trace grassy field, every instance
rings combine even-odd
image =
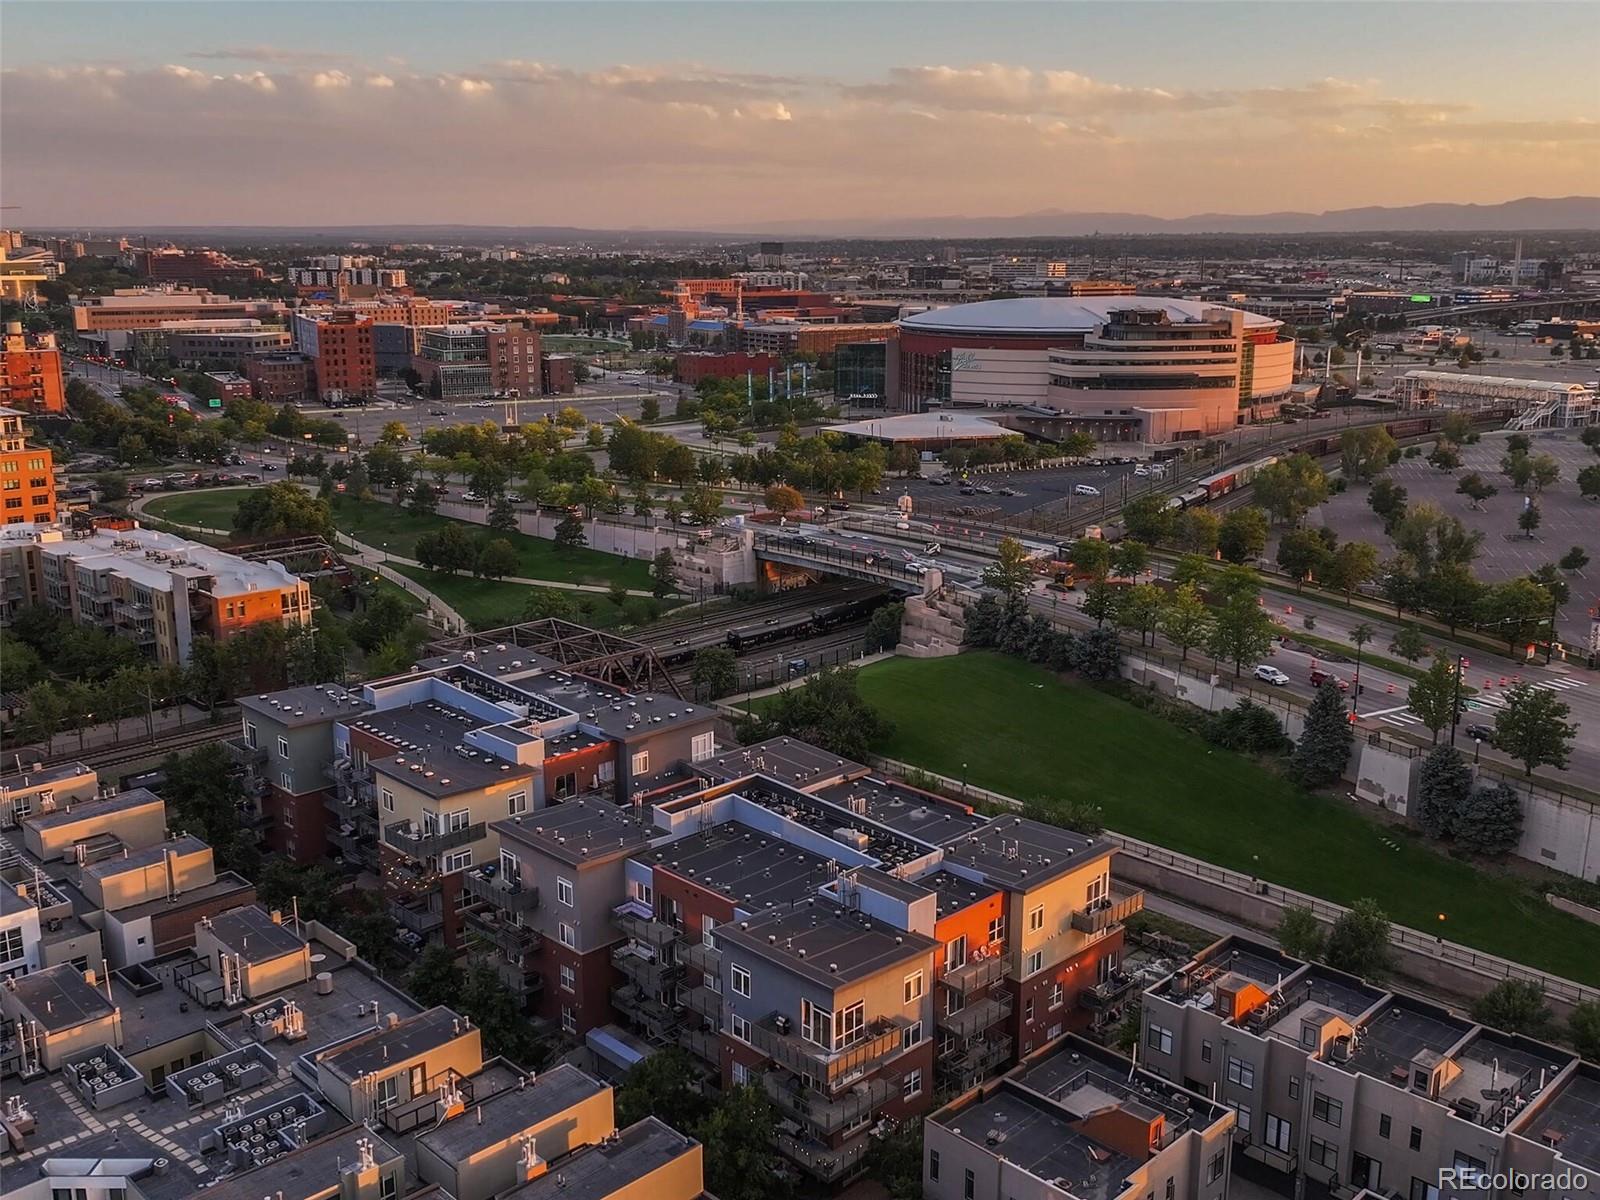
[[[1380,824],[1341,802],[1308,795],[1245,758],[1213,748],[1197,737],[1095,689],[1060,681],[1040,668],[997,654],[974,653],[936,660],[892,659],[862,670],[862,696],[894,720],[898,729],[882,753],[1020,799],[1050,796],[1099,805],[1110,829],[1343,904],[1372,896],[1395,921],[1581,981],[1600,984],[1600,928],[1549,908],[1535,882],[1451,859],[1402,829]]]
[[[477,630],[497,628],[522,621],[526,604],[533,594],[548,590],[525,585],[475,578],[469,575],[449,575],[394,563],[392,569],[416,581],[453,608]],[[577,620],[590,627],[611,628],[640,621],[650,610],[652,602],[644,598],[631,598],[621,609],[603,593],[560,592],[581,606]],[[656,601],[652,608],[658,615],[676,606],[672,603]]]
[[[641,589],[650,587],[649,564],[587,549],[559,551],[551,541],[517,533],[500,535],[511,541],[519,555],[518,577],[606,585],[618,579],[629,588]],[[385,547],[389,553],[413,559],[417,537],[452,523],[463,525],[476,537],[486,527],[445,517],[417,515],[386,502],[337,497],[333,505],[334,524],[342,532],[373,547]],[[178,523],[225,529],[231,528],[233,513],[247,489],[224,489],[215,491],[186,493],[155,499],[146,507],[150,516]]]

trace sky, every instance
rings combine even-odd
[[[810,220],[1119,211],[1170,217],[1600,193],[1600,89],[1593,66],[1592,11],[1581,3],[1080,2],[739,0],[721,3],[238,2],[84,3],[7,0],[0,9],[0,197],[18,226],[477,224],[735,230]]]

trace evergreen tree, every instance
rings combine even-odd
[[[652,595],[659,599],[664,599],[676,589],[675,562],[671,549],[663,547],[653,558],[651,568],[651,587]]]
[[[1547,1037],[1553,1024],[1551,1011],[1546,1001],[1543,988],[1532,980],[1504,979],[1473,1003],[1471,1011],[1474,1020],[1504,1032],[1534,1037]]]
[[[1325,949],[1325,961],[1329,966],[1372,982],[1380,981],[1391,968],[1390,932],[1392,924],[1374,899],[1362,898],[1336,921],[1328,937]]]
[[[1520,839],[1523,817],[1519,794],[1505,782],[1478,788],[1469,795],[1462,807],[1455,825],[1456,840],[1473,853],[1489,856],[1500,856],[1514,850]]]
[[[568,550],[580,548],[587,545],[587,538],[582,521],[573,513],[567,513],[555,528],[554,543],[557,549]]]
[[[1284,910],[1276,931],[1276,937],[1284,952],[1295,958],[1306,959],[1316,959],[1322,954],[1324,940],[1322,926],[1309,907],[1291,906]]]
[[[1455,834],[1460,813],[1471,791],[1473,776],[1462,755],[1452,746],[1436,747],[1425,759],[1419,769],[1416,817],[1419,826],[1428,837],[1446,840]]]
[[[1290,761],[1290,775],[1305,788],[1325,787],[1341,777],[1348,761],[1353,735],[1341,694],[1331,682],[1325,682],[1318,690],[1306,715],[1304,729]]]

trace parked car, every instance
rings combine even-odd
[[[1287,686],[1291,679],[1281,670],[1268,664],[1261,664],[1254,669],[1254,677],[1273,686]]]
[[[1074,486],[1073,490],[1073,494],[1078,496],[1093,497],[1099,497],[1101,494],[1100,489],[1088,484],[1079,484]]]
[[[1349,691],[1350,682],[1321,667],[1313,667],[1309,674],[1309,681],[1313,687],[1319,687],[1326,682],[1331,682],[1342,692]]]

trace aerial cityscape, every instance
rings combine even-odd
[[[0,78],[0,1200],[1600,1200],[1600,164],[1592,9],[1579,5],[870,0],[866,3],[2,0]]]

